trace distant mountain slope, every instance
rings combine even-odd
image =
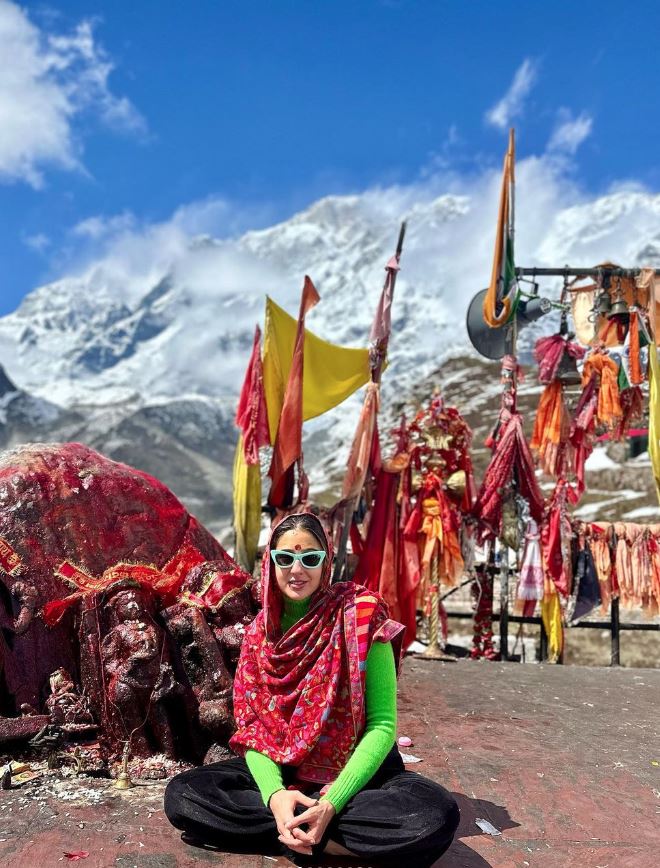
[[[83,272],[33,290],[14,313],[0,319],[0,360],[8,374],[0,379],[0,446],[23,441],[77,439],[159,476],[204,520],[219,527],[230,514],[230,479],[234,437],[233,410],[251,346],[254,324],[262,319],[265,292],[295,313],[304,274],[312,276],[323,299],[309,317],[308,326],[327,339],[343,345],[365,346],[387,263],[394,249],[402,216],[409,222],[394,306],[390,364],[383,381],[383,431],[401,403],[412,403],[428,383],[453,390],[458,407],[475,388],[479,410],[473,421],[479,429],[488,429],[497,411],[497,368],[482,369],[467,341],[463,319],[469,298],[488,281],[492,251],[492,218],[482,215],[483,204],[463,195],[445,195],[423,201],[390,201],[386,190],[363,195],[325,198],[281,224],[231,240],[194,237],[165,264],[146,268],[140,281],[100,260]],[[590,265],[609,258],[631,265],[660,265],[660,197],[640,192],[618,192],[557,212],[547,220],[530,199],[517,243],[521,265]],[[313,489],[330,491],[344,465],[361,398],[357,395],[340,409],[306,425],[305,451]],[[549,316],[542,328],[552,328]]]

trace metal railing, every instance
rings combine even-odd
[[[660,623],[626,622],[620,620],[620,606],[618,597],[611,600],[609,620],[583,620],[572,624],[566,629],[570,631],[582,628],[606,630],[610,632],[610,666],[620,666],[621,631],[660,631]],[[527,624],[539,626],[539,657],[542,662],[548,660],[548,639],[541,617],[510,614],[509,608],[508,587],[505,592],[500,594],[500,611],[491,613],[491,623],[499,621],[500,651],[501,660],[506,661],[510,660],[509,649],[509,624]],[[447,618],[473,620],[473,612],[455,612],[447,611]],[[563,662],[561,658],[558,662]]]

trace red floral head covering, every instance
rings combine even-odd
[[[374,641],[391,642],[395,645],[395,659],[399,659],[404,626],[389,619],[387,605],[378,594],[351,582],[331,584],[332,545],[318,518],[312,517],[318,528],[313,532],[327,552],[319,589],[312,595],[307,613],[285,633],[281,632],[282,595],[277,584],[268,544],[262,559],[262,609],[246,631],[234,684],[234,708],[237,731],[230,741],[230,748],[243,755],[249,748],[263,753],[277,763],[297,766],[300,780],[326,784],[332,782],[344,767],[364,729],[366,716],[364,700],[367,656]]]
[[[332,541],[318,518],[311,513],[297,513],[284,517],[272,530],[269,542],[265,549],[261,563],[261,588],[262,608],[265,615],[265,628],[267,637],[272,640],[279,636],[280,628],[280,621],[283,608],[283,598],[276,579],[274,565],[270,554],[273,540],[287,530],[301,527],[295,520],[304,517],[307,527],[301,528],[313,534],[318,540],[320,548],[324,549],[327,553],[322,565],[322,573],[319,587],[312,597],[310,603],[310,609],[319,598],[328,591],[331,585],[332,567],[334,552]],[[281,529],[285,521],[290,527]]]

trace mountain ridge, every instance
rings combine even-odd
[[[325,197],[286,221],[227,240],[199,234],[165,252],[136,277],[118,255],[106,255],[77,274],[34,289],[14,313],[0,319],[0,363],[6,367],[6,383],[0,376],[0,445],[11,446],[24,439],[79,439],[111,456],[159,476],[211,526],[226,522],[230,509],[231,462],[235,437],[233,412],[251,348],[255,322],[261,321],[266,292],[295,315],[304,274],[311,275],[323,299],[308,317],[309,328],[333,343],[365,347],[389,258],[393,254],[401,217],[407,217],[408,227],[393,306],[389,364],[382,386],[382,428],[384,432],[401,404],[417,402],[421,384],[434,382],[442,388],[443,364],[452,359],[473,377],[476,355],[468,343],[463,317],[469,300],[487,282],[492,258],[492,198],[485,203],[474,196],[445,193],[416,200],[411,193],[382,190],[362,195]],[[539,213],[522,226],[517,238],[520,263],[590,265],[608,259],[631,265],[660,265],[660,195],[618,191],[591,201],[556,209],[545,221]],[[305,447],[312,487],[331,489],[345,463],[362,396],[357,394],[337,410],[306,425]],[[544,331],[554,327],[551,314],[542,321]],[[552,280],[540,290],[553,292]]]

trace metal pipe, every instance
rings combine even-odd
[[[538,619],[542,621],[540,625],[539,650],[539,662],[544,663],[548,658],[548,636],[544,625],[542,619]]]
[[[332,578],[332,583],[340,582],[343,575],[346,579],[347,565],[346,558],[349,535],[354,513],[359,505],[360,492],[352,499],[346,501],[343,511],[343,523],[338,547],[336,552],[334,568]],[[389,334],[381,348],[382,357],[376,368],[371,370],[371,381],[380,385],[382,371],[382,361],[385,357],[389,338]],[[407,222],[402,221],[398,238],[395,256],[398,264],[401,258],[406,231]],[[393,298],[397,272],[396,269],[390,277],[389,273],[386,280],[391,280],[391,302]]]
[[[619,631],[660,631],[660,624],[633,623],[619,622]],[[567,628],[570,631],[579,628],[591,628],[605,630],[611,630],[611,622],[607,621],[584,621]],[[513,615],[509,614],[506,619],[511,623],[521,623],[542,625],[542,619],[539,617],[532,617]],[[473,619],[475,613],[465,612],[454,612],[448,611],[446,617],[462,620]],[[492,618],[493,621],[500,621],[500,613],[493,613]]]
[[[660,624],[628,623],[619,622],[618,627],[619,631],[627,630],[632,631],[646,631],[644,630],[656,631],[660,630]],[[590,622],[582,622],[575,624],[568,628],[569,630],[580,627],[607,630],[612,630],[612,622],[596,621]]]
[[[611,665],[616,666],[620,665],[620,635],[619,612],[619,598],[617,597],[612,599],[611,604]]]
[[[556,276],[561,277],[597,277],[602,274],[606,273],[611,276],[618,277],[637,277],[641,272],[642,268],[599,267],[593,268],[575,268],[567,266],[563,268],[516,267],[515,270],[516,277]],[[660,269],[653,269],[656,276],[660,275]]]
[[[660,624],[647,624],[627,623],[623,623],[619,622],[619,630],[634,630],[632,631],[647,630],[656,631],[660,630]]]
[[[347,500],[344,506],[343,513],[343,522],[341,530],[340,539],[334,564],[332,578],[332,584],[336,583],[342,580],[342,575],[345,571],[346,565],[346,556],[348,539],[355,509],[357,508],[359,501],[359,496]]]

